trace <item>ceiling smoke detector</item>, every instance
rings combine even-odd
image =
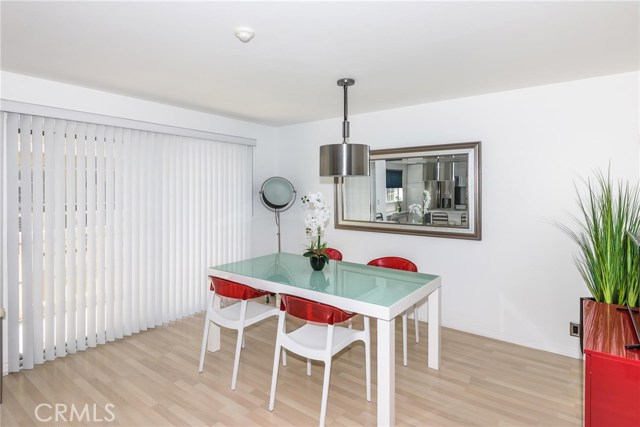
[[[254,38],[255,32],[252,28],[248,27],[238,27],[234,30],[237,38],[244,43],[248,42]]]

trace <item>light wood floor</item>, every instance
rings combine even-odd
[[[6,376],[0,426],[62,425],[119,426],[285,425],[306,426],[317,425],[320,405],[323,367],[315,364],[312,377],[305,376],[305,361],[290,354],[288,366],[280,371],[275,411],[270,413],[268,406],[276,322],[274,318],[248,329],[240,366],[237,389],[233,392],[229,389],[236,332],[222,330],[222,351],[207,354],[204,373],[196,372],[204,317],[200,315],[183,320],[24,371]],[[441,370],[436,371],[426,368],[426,326],[421,324],[422,341],[417,345],[409,327],[409,367],[401,366],[401,322],[397,322],[396,417],[398,425],[433,426],[528,426],[532,425],[573,426],[582,424],[582,361],[485,338],[449,329],[443,329]],[[376,425],[375,322],[373,322],[373,402],[366,402],[364,384],[364,353],[362,345],[356,345],[334,358],[327,415],[327,425]],[[74,405],[80,413],[87,403],[91,417],[95,408],[97,422],[68,422],[70,418],[39,422],[34,415],[35,408],[44,402],[53,406],[40,406],[40,418],[53,418],[55,404]],[[112,403],[116,420],[108,423],[109,414],[104,407]],[[356,320],[355,327],[361,327],[361,321]]]

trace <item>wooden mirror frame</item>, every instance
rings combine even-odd
[[[407,234],[438,237],[477,240],[481,240],[481,142],[476,142],[461,143],[399,148],[376,150],[371,151],[371,162],[382,160],[395,160],[429,156],[442,156],[462,154],[468,154],[467,178],[467,219],[468,227],[464,228],[409,223],[397,223],[382,221],[349,220],[344,218],[343,207],[344,195],[343,189],[345,180],[350,178],[336,178],[334,191],[335,197],[335,229],[342,229],[401,234]]]

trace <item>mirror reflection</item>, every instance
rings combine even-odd
[[[464,235],[446,236],[479,239],[479,216],[477,198],[479,194],[478,170],[479,166],[479,142],[439,146],[373,151],[371,157],[370,176],[353,176],[344,178],[342,184],[337,186],[337,215],[336,222],[339,228],[366,228],[372,231],[399,232],[418,234],[429,234],[433,232]]]

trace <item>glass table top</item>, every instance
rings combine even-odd
[[[217,270],[304,289],[308,289],[327,294],[387,307],[392,305],[405,298],[439,277],[434,275],[397,270],[341,261],[332,260],[319,272],[313,271],[310,265],[309,259],[298,254],[282,253],[272,254],[217,266],[211,268]]]

